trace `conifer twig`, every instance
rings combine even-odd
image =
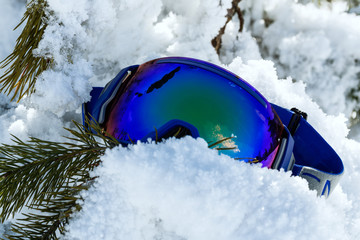
[[[75,129],[67,129],[71,134],[70,141],[61,143],[31,138],[26,143],[13,135],[14,145],[4,144],[0,146],[0,219],[2,223],[10,216],[20,211],[25,205],[31,212],[22,214],[23,218],[15,221],[12,225],[11,233],[7,235],[7,239],[58,239],[58,234],[65,234],[65,226],[74,213],[82,210],[78,200],[82,200],[80,192],[89,188],[96,177],[91,177],[90,172],[102,162],[100,158],[106,150],[120,144],[116,139],[105,132],[95,120],[85,119],[85,126],[74,121]],[[228,137],[209,145],[210,148],[215,147],[232,138]],[[181,128],[172,134],[176,136],[180,134]],[[233,148],[216,148],[220,150],[228,150]]]
[[[219,30],[218,35],[213,38],[211,42],[212,45],[215,49],[218,55],[220,54],[220,49],[222,45],[222,36],[224,35],[227,24],[231,21],[233,17],[234,17],[236,13],[238,16],[239,22],[240,20],[239,32],[242,32],[244,23],[244,19],[240,8],[238,6],[241,0],[233,0],[232,3],[232,5],[230,9],[227,9],[227,16],[226,14],[227,19],[223,27]]]
[[[100,158],[107,149],[120,144],[117,140],[103,132],[102,128],[94,120],[90,121],[86,119],[87,129],[81,124],[74,122],[77,130],[67,129],[73,136],[68,138],[71,142],[61,143],[41,140],[37,138],[31,138],[26,142],[14,137],[14,145],[3,144],[0,148],[0,196],[1,222],[5,221],[9,216],[14,214],[26,206],[35,211],[35,213],[26,214],[24,219],[20,220],[14,224],[12,230],[14,234],[8,239],[57,239],[56,232],[64,233],[64,226],[73,212],[79,211],[80,207],[77,202],[80,198],[80,191],[85,190],[94,179],[90,177],[90,172],[101,163]]]
[[[45,9],[47,5],[46,0],[32,0],[27,4],[27,9],[20,23],[14,28],[16,29],[26,22],[26,24],[22,32],[18,38],[16,45],[12,53],[0,63],[0,68],[8,68],[0,78],[0,92],[3,92],[9,95],[13,93],[11,100],[17,99],[19,100],[26,95],[29,95],[35,91],[35,84],[38,76],[51,65],[52,59],[33,55],[33,50],[36,49],[43,36],[44,32],[47,27]]]

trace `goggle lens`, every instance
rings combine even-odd
[[[115,97],[107,109],[104,125],[105,130],[119,140],[134,141],[142,139],[149,133],[159,128],[171,120],[178,119],[189,123],[196,127],[201,137],[207,141],[213,143],[228,137],[234,137],[218,145],[219,148],[236,148],[231,150],[223,150],[224,153],[234,158],[246,161],[261,161],[264,166],[271,167],[278,151],[283,129],[282,123],[267,101],[261,96],[262,102],[252,94],[244,86],[235,81],[230,80],[213,71],[189,64],[160,62],[152,61],[139,66],[136,72],[125,82],[122,90]],[[249,88],[253,89],[250,85],[244,84]],[[238,81],[244,81],[237,77]]]

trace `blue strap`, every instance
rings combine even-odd
[[[295,142],[293,152],[295,159],[295,163],[292,171],[294,175],[298,175],[307,179],[311,188],[317,190],[320,195],[328,196],[339,180],[344,171],[344,167],[342,161],[335,151],[309,123],[303,118],[301,118],[297,129],[293,135],[293,138]],[[271,103],[272,106],[279,116],[284,125],[288,125],[294,112]]]
[[[89,102],[83,103],[82,108],[82,113],[83,125],[86,126],[85,120],[85,116],[86,114],[91,115],[86,117],[92,118],[90,117],[92,116],[94,119],[98,119],[99,113],[99,111],[94,111],[95,107],[95,106],[97,103],[96,101],[99,97],[103,89],[102,87],[93,87],[92,91],[90,92],[91,98],[91,99]]]
[[[305,119],[301,118],[298,129],[293,136],[295,143],[293,152],[296,160],[296,165],[305,166],[309,166],[324,172],[335,174],[340,174],[343,172],[344,168],[343,164],[340,158],[330,145],[325,141],[322,137]],[[272,107],[273,107],[280,117],[284,125],[288,125],[289,122],[293,114],[293,112],[287,109],[278,106],[272,103]]]
[[[121,83],[121,81],[128,72],[137,69],[138,65],[134,65],[123,69],[118,73],[116,77],[109,82],[104,88],[100,87],[93,87],[93,88],[90,94],[92,99],[88,102],[83,104],[83,122],[85,118],[85,113],[91,115],[87,117],[93,118],[99,121],[104,117],[99,115],[103,114],[102,111],[105,104],[110,99],[111,95],[117,92],[115,88],[119,87]]]

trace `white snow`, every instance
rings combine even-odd
[[[262,49],[267,52],[268,58],[276,62],[280,77],[286,77],[290,75],[297,80],[303,81],[308,85],[307,92],[323,109],[326,113],[335,114],[342,112],[349,117],[356,104],[354,101],[348,101],[347,96],[353,87],[357,89],[360,70],[360,49],[357,42],[360,38],[360,32],[358,26],[360,26],[360,18],[354,14],[345,13],[346,7],[345,2],[336,2],[330,7],[325,5],[319,8],[312,4],[303,5],[281,0],[275,1],[262,1],[262,7],[265,14],[275,20],[268,28],[257,34],[257,36],[262,38]],[[335,89],[337,94],[332,94]],[[319,89],[322,90],[320,94]]]
[[[66,133],[62,127],[70,127],[70,120],[81,121],[81,104],[89,99],[91,86],[102,86],[124,67],[159,57],[176,55],[197,58],[221,65],[245,79],[262,93],[269,101],[288,108],[296,107],[308,113],[310,122],[339,154],[345,164],[345,174],[329,199],[317,198],[315,191],[309,191],[305,180],[286,173],[238,162],[207,148],[207,144],[201,139],[170,140],[160,144],[151,143],[139,144],[128,149],[120,147],[107,151],[102,164],[92,174],[99,177],[93,187],[84,194],[83,210],[74,217],[68,226],[67,239],[342,239],[357,240],[360,235],[360,160],[360,143],[348,138],[347,120],[356,104],[345,97],[358,83],[360,70],[359,31],[360,15],[345,13],[346,7],[342,2],[319,7],[282,0],[242,0],[240,7],[244,10],[245,28],[242,33],[238,33],[239,21],[236,16],[228,23],[223,39],[223,46],[218,57],[211,43],[226,20],[227,8],[231,7],[231,0],[214,1],[210,0],[175,1],[167,0],[47,0],[54,14],[35,54],[54,58],[55,66],[41,75],[36,84],[36,93],[18,103],[10,103],[8,98],[0,95],[0,143],[10,143],[10,133],[24,139],[31,136],[60,141]],[[0,0],[0,58],[5,58],[11,51],[19,32],[14,33],[10,30],[18,23],[24,10],[23,1]],[[267,28],[264,18],[271,18],[275,21]],[[0,237],[9,225],[0,225]]]
[[[290,173],[279,172],[246,164],[232,159],[225,155],[219,156],[216,151],[208,149],[206,142],[202,139],[196,140],[189,137],[180,141],[172,139],[163,144],[138,144],[129,149],[117,148],[107,152],[103,159],[103,165],[94,172],[95,176],[102,176],[96,183],[93,189],[83,194],[85,199],[84,208],[69,226],[68,239],[268,239],[348,239],[343,220],[343,211],[349,209],[350,203],[344,199],[340,199],[347,205],[341,205],[333,200],[327,201],[317,198],[315,192],[308,190],[307,183],[301,178],[290,177]],[[344,198],[343,194],[337,193],[335,198]],[[330,230],[327,226],[334,226]]]

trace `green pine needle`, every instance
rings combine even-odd
[[[208,148],[209,146],[209,148],[213,148],[213,147],[221,144],[226,141],[235,138],[233,137],[227,137],[225,138],[224,138],[214,143],[209,144]],[[235,149],[233,148],[226,148],[229,149]],[[219,150],[223,150],[225,149],[221,149]]]
[[[0,62],[0,68],[8,68],[0,78],[0,92],[4,92],[8,95],[12,94],[11,100],[17,99],[19,102],[24,95],[29,95],[35,91],[35,85],[37,77],[52,64],[53,60],[50,58],[38,57],[33,55],[33,50],[36,49],[43,36],[45,30],[47,26],[45,19],[46,19],[45,9],[47,4],[46,0],[32,0],[28,5],[25,13],[20,23],[14,28],[16,29],[21,25],[26,22],[26,24],[20,36],[18,37],[16,45],[13,52],[7,58]]]
[[[90,172],[101,163],[100,158],[106,150],[120,144],[117,140],[105,132],[95,120],[85,119],[85,126],[74,121],[75,129],[65,129],[71,133],[68,142],[61,143],[32,138],[25,142],[13,135],[13,145],[5,144],[0,145],[0,220],[3,222],[27,206],[31,212],[23,215],[23,219],[17,219],[12,225],[11,234],[7,235],[7,239],[56,239],[65,232],[65,227],[74,213],[81,210],[79,203],[81,196],[80,192],[89,188],[96,177],[91,177]],[[208,147],[214,147],[233,137],[221,139]],[[173,133],[175,137],[180,133],[181,129]],[[218,148],[218,150],[228,150],[225,148]]]
[[[27,214],[24,219],[16,221],[11,231],[15,234],[7,238],[12,239],[57,239],[56,232],[64,233],[64,226],[72,213],[81,210],[77,202],[80,198],[80,191],[87,189],[94,178],[91,178],[89,172],[101,163],[100,157],[104,154],[106,149],[119,145],[117,140],[103,132],[99,124],[93,121],[85,120],[89,129],[85,129],[83,125],[75,122],[76,130],[67,129],[73,136],[68,138],[73,142],[61,143],[41,140],[37,138],[31,138],[27,143],[14,136],[14,145],[3,144],[0,148],[0,198],[1,220],[3,222],[26,206],[36,211],[35,213]]]

